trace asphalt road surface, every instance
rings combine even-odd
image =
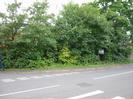
[[[133,99],[133,65],[129,65],[131,66],[110,67],[112,68],[95,69],[77,70],[72,70],[54,71],[50,71],[44,72],[44,71],[24,72],[13,71],[11,72],[0,72],[0,99]]]

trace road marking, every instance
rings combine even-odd
[[[70,72],[72,73],[67,73],[55,74],[48,75],[44,75],[44,77],[57,77],[70,75],[74,74],[78,74],[80,72]]]
[[[0,94],[0,97],[8,96],[18,94],[24,93],[37,91],[47,89],[59,87],[61,85],[52,85],[54,86],[49,86],[40,88],[32,89],[21,91],[8,93],[6,94]]]
[[[104,93],[104,92],[100,90],[98,90],[88,93],[77,96],[72,97],[70,98],[66,98],[69,99],[80,99],[88,97],[93,96]]]
[[[1,81],[6,83],[13,82],[17,80],[27,80],[32,79],[30,78],[36,79],[43,78],[48,77],[46,78],[54,77],[67,76],[67,75],[78,74],[80,72],[71,72],[69,73],[62,73],[58,74],[44,75],[38,76],[24,77],[20,77],[16,78],[16,80],[11,79],[2,79]]]
[[[44,75],[44,77],[53,77],[53,75]]]
[[[129,72],[124,72],[115,74],[107,75],[99,77],[93,78],[95,80],[107,78],[118,76],[129,74],[133,73],[133,71],[127,71]]]
[[[33,77],[29,77],[32,78],[36,79],[45,78],[43,76],[31,76]]]
[[[16,80],[10,79],[2,79],[1,81],[6,83],[13,82]]]
[[[20,77],[15,79],[22,80],[27,80],[31,78],[25,77]]]
[[[113,98],[111,99],[125,99],[125,98],[118,96]]]

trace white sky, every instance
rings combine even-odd
[[[48,9],[49,13],[59,14],[58,13],[60,12],[58,11],[62,9],[62,5],[69,3],[71,1],[75,3],[82,4],[82,3],[94,1],[95,0],[48,0],[49,4],[49,11]],[[11,3],[15,1],[13,0],[0,0],[0,12],[4,12],[7,10],[5,10],[8,3]],[[21,8],[24,9],[31,5],[34,1],[35,1],[37,0],[17,0],[18,2],[22,2],[22,4]],[[39,0],[37,1],[42,1],[43,0]]]

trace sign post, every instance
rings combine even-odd
[[[105,60],[104,59],[104,55],[105,53],[104,49],[99,49],[98,53],[101,61]]]

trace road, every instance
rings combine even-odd
[[[44,72],[46,71],[22,72],[16,72],[18,71],[12,72],[0,72],[0,99],[133,99],[133,65],[128,65],[130,66],[122,66],[107,68],[96,69],[92,69],[80,70],[81,69],[73,70],[54,71],[50,71]]]

